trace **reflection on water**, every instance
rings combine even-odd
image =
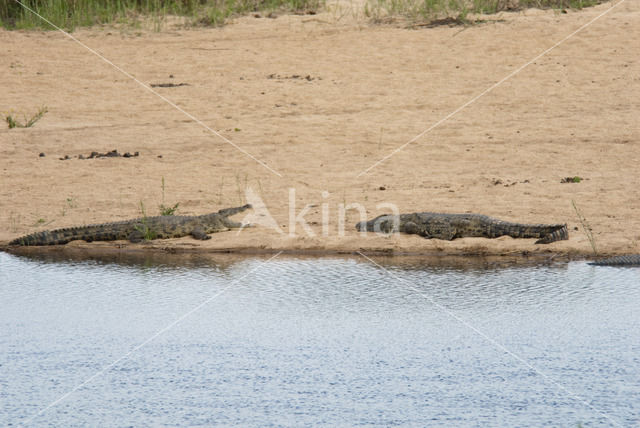
[[[640,270],[588,266],[583,262],[501,266],[497,260],[459,260],[454,265],[442,259],[377,258],[383,269],[361,258],[241,258],[229,255],[149,256],[125,257],[118,255],[81,260],[58,254],[26,258],[0,253],[0,424],[69,425],[287,425],[516,426],[635,425],[640,423],[640,329]],[[108,367],[60,403],[39,414],[49,404]]]

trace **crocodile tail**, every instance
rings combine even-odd
[[[99,240],[124,239],[126,238],[128,228],[127,226],[128,222],[114,223],[110,223],[64,228],[47,231],[43,231],[37,232],[15,239],[8,245],[29,246],[63,245],[75,240],[84,240],[88,242]]]
[[[218,213],[219,214],[225,217],[231,216],[244,211],[247,209],[253,208],[251,204],[247,204],[239,207],[228,208],[219,210]]]
[[[58,229],[60,230],[46,231],[42,231],[34,233],[12,240],[8,245],[17,246],[34,246],[57,245],[62,245],[67,243],[76,238],[74,238],[72,234],[66,234],[64,229]]]
[[[569,240],[567,225],[565,224],[563,225],[555,225],[551,226],[551,231],[536,241],[535,244],[546,244],[562,240]]]
[[[617,256],[609,258],[588,263],[588,264],[592,265],[601,266],[640,266],[640,254],[633,254],[627,255]]]

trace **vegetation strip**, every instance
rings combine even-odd
[[[281,10],[294,13],[305,13],[314,12],[322,6],[322,0],[150,0],[77,0],[73,1],[63,0],[7,0],[0,2],[0,26],[9,29],[39,29],[52,30],[52,28],[27,9],[31,9],[57,26],[69,31],[81,27],[103,24],[121,24],[137,26],[151,17],[155,29],[160,29],[167,16],[184,16],[186,25],[201,26],[216,26],[223,25],[227,19],[233,16],[265,11]]]
[[[138,26],[142,23],[152,21],[154,29],[160,30],[167,16],[179,16],[185,18],[185,25],[196,26],[221,26],[232,16],[252,14],[257,18],[262,16],[259,12],[268,12],[265,16],[274,16],[273,11],[281,11],[299,14],[314,14],[324,6],[324,0],[122,0],[118,1],[100,0],[8,0],[0,3],[0,26],[9,29],[52,29],[49,25],[30,12],[28,8],[45,17],[55,25],[68,31],[81,27],[104,24],[120,24]],[[379,23],[391,21],[399,17],[411,20],[414,26],[458,25],[471,23],[469,15],[488,14],[532,8],[551,8],[564,12],[568,9],[579,9],[600,4],[603,0],[367,0],[364,7],[365,16]]]
[[[600,4],[603,0],[367,0],[365,7],[365,15],[369,17],[375,22],[382,23],[392,21],[397,17],[408,19],[413,22],[412,27],[426,26],[431,27],[442,25],[457,25],[473,23],[475,20],[469,19],[469,15],[495,14],[499,12],[523,10],[528,8],[555,9],[566,13],[568,9],[580,9]]]

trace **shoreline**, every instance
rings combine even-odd
[[[147,243],[133,244],[126,241],[93,242],[75,241],[65,245],[35,246],[10,246],[5,243],[0,243],[0,251],[16,255],[43,255],[54,254],[78,256],[123,255],[163,255],[170,256],[199,255],[204,256],[227,255],[246,257],[276,255],[320,258],[329,257],[349,257],[354,256],[406,258],[420,258],[426,261],[437,259],[488,258],[498,260],[522,260],[543,262],[556,261],[571,261],[586,260],[591,261],[611,256],[627,254],[623,252],[608,252],[595,255],[591,252],[571,250],[538,249],[534,251],[523,249],[476,248],[424,249],[399,249],[362,246],[358,248],[266,248],[264,246],[208,247],[193,245],[176,245],[178,239],[151,241]]]

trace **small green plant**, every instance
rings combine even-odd
[[[179,207],[179,203],[177,203],[172,207],[167,207],[163,205],[160,205],[160,215],[163,216],[174,216],[176,211]]]
[[[77,207],[77,202],[76,204],[75,198],[71,197],[67,198],[66,199],[66,204],[67,205],[63,206],[61,215],[64,217],[66,214],[68,209],[73,209]]]
[[[5,118],[6,122],[7,122],[10,129],[12,129],[20,126],[18,124],[16,121],[11,115],[7,115]]]
[[[157,233],[150,228],[148,223],[148,219],[144,205],[142,201],[140,201],[140,208],[142,215],[141,224],[135,226],[135,230],[136,230],[142,234],[145,241],[153,240],[157,237]]]
[[[11,212],[9,216],[10,230],[13,233],[17,233],[19,227],[18,227],[21,222],[21,217],[20,215],[13,212]]]
[[[590,225],[582,214],[579,210],[574,200],[571,201],[571,202],[580,222],[584,232],[587,237],[589,241],[595,256],[597,256],[597,251],[595,239],[593,236],[592,229]]]
[[[578,176],[574,176],[572,177],[566,177],[562,179],[561,178],[561,183],[580,183],[583,179],[582,177]]]
[[[76,208],[77,206],[77,202],[76,202],[74,197],[69,197],[71,198],[66,198],[66,201],[68,208]]]
[[[17,120],[10,114],[5,116],[5,121],[7,122],[9,129],[18,128],[28,128],[32,127],[35,123],[41,119],[48,110],[46,106],[42,106],[39,110],[34,116],[27,120],[26,116],[24,116],[24,123],[22,123]]]
[[[53,223],[54,220],[49,220],[48,222],[45,218],[39,217],[38,217],[31,226],[32,227],[40,227],[48,225],[52,223]]]
[[[162,178],[162,182],[161,186],[162,190],[162,202],[159,207],[160,215],[163,216],[174,216],[179,206],[179,203],[176,203],[173,207],[165,205],[165,180],[163,176]]]

